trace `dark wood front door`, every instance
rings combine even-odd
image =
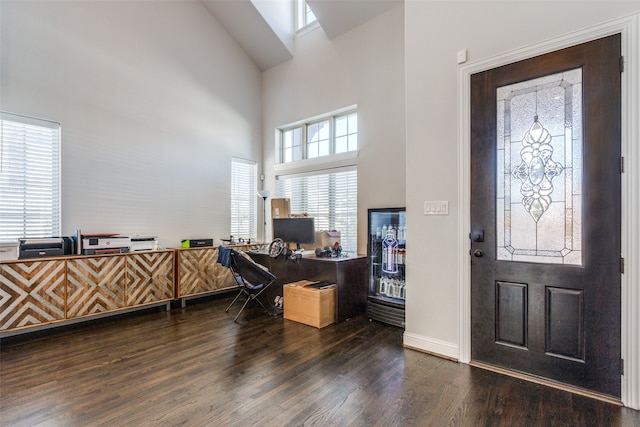
[[[471,186],[472,360],[556,381],[614,397],[620,397],[621,377],[621,130],[620,64],[621,38],[618,34],[476,74],[471,76]]]

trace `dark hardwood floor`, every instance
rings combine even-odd
[[[268,317],[257,308],[247,309],[237,325],[233,320],[238,304],[227,313],[223,312],[231,298],[201,300],[167,312],[155,309],[135,314],[3,339],[0,351],[0,426],[296,426],[311,425],[322,426],[640,426],[640,412],[449,361],[402,347],[402,329],[368,320],[364,315],[320,330],[277,317]]]

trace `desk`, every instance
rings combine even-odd
[[[248,253],[256,262],[265,266],[276,276],[278,280],[271,286],[277,291],[277,295],[283,295],[282,287],[284,284],[302,280],[325,281],[336,284],[336,321],[341,322],[366,311],[366,302],[368,293],[367,276],[367,261],[366,256],[362,256],[339,258],[317,258],[312,251],[297,260],[282,256],[273,259],[266,253],[249,251]]]

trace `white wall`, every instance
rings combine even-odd
[[[0,4],[1,24],[1,110],[60,122],[62,130],[62,233],[68,235],[78,228],[85,232],[111,232],[125,234],[158,234],[161,246],[174,247],[184,238],[229,236],[230,226],[230,164],[232,155],[261,161],[261,73],[200,2],[171,1],[161,2],[81,2],[77,1],[25,2],[3,0]]]
[[[407,1],[405,6],[407,126],[407,189],[408,227],[411,231],[411,250],[407,255],[407,312],[405,342],[410,341],[412,346],[458,358],[459,345],[458,244],[458,224],[460,212],[458,205],[459,177],[462,171],[458,171],[458,130],[457,101],[458,97],[456,52],[467,48],[469,60],[476,61],[534,44],[638,11],[640,7],[638,2],[582,2],[472,1],[468,2],[422,1]],[[423,215],[423,203],[427,200],[449,200],[449,216],[429,217]]]
[[[359,152],[356,162],[358,167],[358,253],[366,253],[367,208],[401,206],[405,205],[405,130],[403,5],[400,6],[330,41],[320,27],[296,39],[296,53],[294,59],[263,72],[263,126],[265,187],[274,191],[275,127],[287,124],[356,104],[358,108]]]

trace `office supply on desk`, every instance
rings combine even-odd
[[[272,314],[263,303],[259,299],[260,295],[268,289],[270,285],[276,281],[276,276],[263,267],[241,253],[230,248],[220,245],[218,251],[218,257],[217,262],[230,269],[240,289],[240,290],[232,302],[225,311],[226,313],[241,296],[245,296],[246,300],[234,320],[235,323],[242,312],[250,301],[257,302],[268,314]]]

